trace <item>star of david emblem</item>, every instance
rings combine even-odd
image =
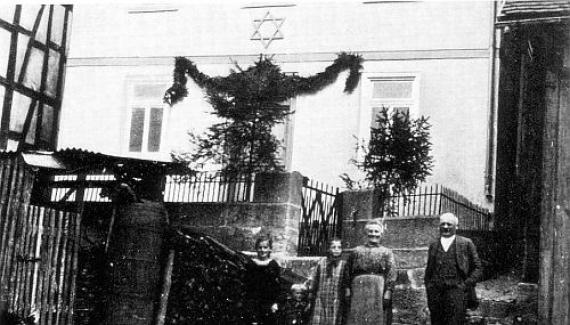
[[[253,22],[254,31],[250,39],[253,40],[258,40],[261,42],[265,49],[267,49],[273,40],[283,39],[284,37],[280,29],[284,22],[286,18],[275,18],[268,10],[261,19],[255,19]]]

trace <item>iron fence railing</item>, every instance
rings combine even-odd
[[[247,174],[229,175],[217,172],[203,172],[192,175],[167,175],[165,184],[164,197],[164,202],[248,202],[253,199],[254,181],[255,175]]]
[[[201,172],[190,175],[179,175],[173,174],[165,176],[164,191],[164,202],[171,202],[188,203],[195,202],[250,202],[253,198],[253,192],[255,188],[254,180],[255,176],[247,174],[229,175],[218,172]],[[73,202],[77,201],[90,202],[110,202],[109,198],[101,196],[104,188],[112,186],[116,180],[112,174],[95,173],[82,176],[76,174],[54,175],[50,182],[50,202]],[[81,193],[82,200],[78,200],[78,193]]]
[[[334,237],[340,237],[342,224],[339,211],[340,207],[340,197],[338,188],[306,178],[304,178],[301,203],[302,213],[299,228],[298,254],[308,256],[325,254],[327,249],[327,243]]]
[[[493,225],[492,213],[486,208],[472,202],[468,199],[457,192],[438,184],[427,185],[421,186],[412,191],[406,192],[396,196],[387,196],[386,201],[381,197],[376,197],[379,202],[388,202],[391,212],[389,215],[396,217],[430,216],[439,215],[446,212],[452,212],[457,215],[459,222],[459,228],[467,230],[488,230],[492,229]],[[385,205],[381,204],[379,216],[385,215],[384,209],[387,209]]]

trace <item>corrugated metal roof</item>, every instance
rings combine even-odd
[[[536,22],[555,19],[566,19],[570,18],[570,0],[506,0],[503,4],[498,17],[498,23],[521,22]]]
[[[151,168],[160,168],[164,170],[177,171],[187,171],[185,164],[169,161],[162,161],[112,155],[75,148],[66,148],[55,151],[28,151],[21,153],[24,162],[29,165],[42,168],[57,169],[65,169],[69,170],[76,169],[106,167],[110,167],[114,165],[123,165],[142,170]],[[1,152],[0,157],[13,157],[20,154],[16,152]]]

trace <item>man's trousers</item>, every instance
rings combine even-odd
[[[428,304],[430,312],[432,325],[463,325],[465,320],[464,290],[462,288],[454,287],[451,288],[432,285],[427,288]]]

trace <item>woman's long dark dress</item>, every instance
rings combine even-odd
[[[271,310],[271,306],[279,301],[280,293],[280,267],[276,261],[272,260],[267,264],[258,264],[252,261],[248,267],[248,291],[247,295],[248,299],[249,307],[253,314],[253,321],[261,325],[272,325],[276,323],[276,315]]]

